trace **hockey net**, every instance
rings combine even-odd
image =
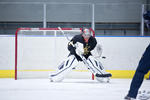
[[[48,78],[50,72],[55,71],[56,71],[61,62],[68,56],[69,52],[67,49],[68,39],[67,41],[66,36],[70,38],[71,39],[74,35],[81,34],[81,28],[62,28],[63,32],[64,30],[65,35],[57,28],[20,28],[18,29],[17,29],[15,37],[15,80],[19,79],[30,78]],[[69,78],[88,78],[92,79],[94,78],[93,76],[82,63],[79,63],[75,69],[72,69],[74,70],[65,77]],[[93,30],[91,29],[93,36],[95,36],[95,34]]]

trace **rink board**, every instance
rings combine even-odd
[[[108,72],[112,73],[112,78],[133,78],[133,76],[135,72],[135,70],[105,70]],[[70,74],[70,75],[75,76],[81,77],[77,75],[80,75],[78,74],[82,75],[82,78],[87,78],[91,79],[91,73],[90,72],[86,70],[81,70],[83,71],[79,70],[73,70]],[[13,70],[0,70],[0,78],[14,78],[15,76],[15,71]],[[44,77],[41,78],[48,78],[48,76],[51,71],[52,70],[46,70],[42,71],[44,70],[38,71],[35,70],[37,73],[42,72],[44,73]],[[150,79],[150,70],[145,76],[146,79]],[[85,77],[83,77],[84,74]]]
[[[142,55],[149,43],[150,39],[150,37],[96,37],[98,43],[102,45],[103,51],[102,56],[106,56],[106,60],[101,58],[101,62],[108,72],[112,72],[113,78],[132,78],[137,67],[139,61]],[[48,77],[48,73],[52,70],[56,70],[57,67],[62,60],[68,55],[67,46],[67,40],[63,37],[27,37],[25,38],[19,40],[21,40],[20,44],[19,44],[22,49],[18,52],[22,53],[22,50],[25,55],[24,56],[25,58],[22,60],[27,59],[26,60],[25,64],[23,61],[22,65],[25,66],[23,67],[30,66],[29,72],[31,71],[39,73],[44,73],[45,78],[46,78]],[[14,68],[15,62],[14,58],[15,52],[15,46],[14,42],[15,40],[14,36],[1,36],[0,39],[0,45],[1,49],[0,56],[1,54],[0,61],[0,77],[3,78],[14,78]],[[72,73],[72,76],[77,76],[84,73],[84,75],[88,77],[92,74],[84,68],[78,69],[74,70],[69,74],[71,75]],[[37,54],[40,52],[45,53],[42,55],[39,55],[40,57],[37,57]],[[40,61],[40,64],[32,63],[36,61],[36,62]],[[36,66],[38,68],[36,69],[32,68],[32,66]],[[37,49],[40,44],[41,49]],[[32,57],[27,54],[33,54]],[[20,58],[23,55],[19,55]],[[20,63],[22,59],[18,61]],[[56,53],[54,55],[54,52],[58,52]],[[41,60],[44,58],[45,58],[45,60]],[[149,75],[147,74],[147,79]],[[24,69],[19,69],[22,70],[26,70]],[[32,44],[35,43],[37,44]]]

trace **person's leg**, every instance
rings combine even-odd
[[[144,76],[150,69],[150,46],[148,47],[147,47],[146,51],[144,53],[142,58],[141,59],[137,68],[134,76],[131,83],[129,92],[127,96],[129,97],[136,98],[138,91],[143,81],[144,77]]]

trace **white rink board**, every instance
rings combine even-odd
[[[105,67],[106,65],[106,69],[111,70],[135,70],[137,66],[140,59],[146,48],[150,43],[150,37],[97,37],[97,41],[102,45],[103,51],[102,56],[106,56],[107,57],[104,61],[103,59],[101,60],[104,65]]]
[[[37,37],[25,37],[23,40],[21,39],[19,50],[19,51],[24,53],[18,53],[20,54],[25,54],[23,55],[18,55],[18,57],[22,58],[19,62],[20,64],[22,59],[24,61],[26,62],[22,62],[22,65],[25,66],[30,66],[31,70],[33,65],[40,69],[42,67],[43,69],[56,68],[57,65],[67,57],[69,53],[67,49],[67,45],[68,41],[65,38],[61,37],[54,38],[50,37],[41,37],[43,38]],[[103,51],[102,56],[106,56],[106,59],[103,59],[101,60],[106,67],[107,65],[107,69],[112,70],[134,70],[138,63],[138,62],[142,55],[145,49],[148,45],[150,40],[150,38],[142,37],[97,37],[97,41],[102,45]],[[20,48],[22,49],[24,50],[20,50]],[[22,44],[23,42],[23,46]]]

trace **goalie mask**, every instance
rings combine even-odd
[[[91,36],[91,32],[88,28],[84,28],[83,31],[82,35],[83,35],[84,38],[89,38]]]

